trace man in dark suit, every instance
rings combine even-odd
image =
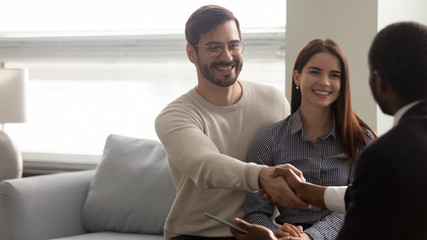
[[[348,212],[338,238],[347,240],[358,239],[427,239],[427,26],[413,22],[401,22],[390,25],[379,32],[372,43],[369,54],[370,78],[369,83],[374,97],[383,112],[390,115],[394,115],[395,125],[390,131],[366,148],[360,156],[356,164],[354,182],[345,190],[345,208]],[[319,186],[304,182],[298,178],[290,166],[287,168],[277,169],[276,174],[284,177],[301,199],[306,202],[323,207],[340,205],[344,205],[342,197],[331,197],[337,203],[331,204],[331,198],[328,194],[330,188]],[[259,239],[276,239],[273,235],[261,226],[249,224],[237,218],[235,224],[249,231],[248,235],[232,230],[233,234],[240,240]],[[280,201],[273,199],[271,200],[280,205]],[[301,239],[296,236],[290,239]]]
[[[372,44],[369,55],[370,69],[370,84],[373,95],[383,112],[395,116],[395,125],[390,131],[380,138],[362,153],[356,166],[354,182],[346,192],[346,199],[347,216],[340,235],[339,239],[366,239],[366,237],[378,239],[427,239],[427,26],[414,23],[396,23],[386,28],[379,33]]]

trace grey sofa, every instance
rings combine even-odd
[[[6,180],[0,183],[0,240],[27,240],[50,239],[85,240],[131,239],[148,240],[163,239],[163,227],[176,193],[169,170],[165,152],[160,142],[115,135],[110,135],[107,139],[102,160],[95,170],[80,171]]]

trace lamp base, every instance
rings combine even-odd
[[[21,178],[23,170],[23,163],[21,154],[13,143],[10,138],[5,132],[0,130],[0,182],[6,179]]]

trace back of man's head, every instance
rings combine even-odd
[[[239,22],[232,12],[227,9],[220,6],[214,5],[207,5],[199,8],[191,15],[187,21],[185,31],[185,36],[188,43],[192,45],[198,45],[200,39],[200,35],[211,31],[215,29],[222,24],[230,20],[234,20],[236,23],[240,38],[240,26]]]
[[[414,22],[399,22],[390,25],[379,32],[372,43],[369,53],[369,61],[372,71],[378,71],[382,78],[390,83],[394,91],[407,103],[417,100],[427,98],[427,26]]]

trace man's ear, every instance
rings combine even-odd
[[[198,63],[197,62],[197,54],[195,48],[191,44],[187,44],[186,47],[187,56],[191,63],[192,62],[194,64]]]
[[[372,80],[374,81],[371,86],[375,87],[376,93],[376,100],[384,113],[392,115],[401,107],[407,104],[396,92],[389,81],[378,71],[373,71],[373,75]]]
[[[378,93],[383,93],[387,91],[390,86],[389,85],[388,80],[387,82],[379,72],[375,70],[374,72],[373,70],[374,86],[375,88]]]

